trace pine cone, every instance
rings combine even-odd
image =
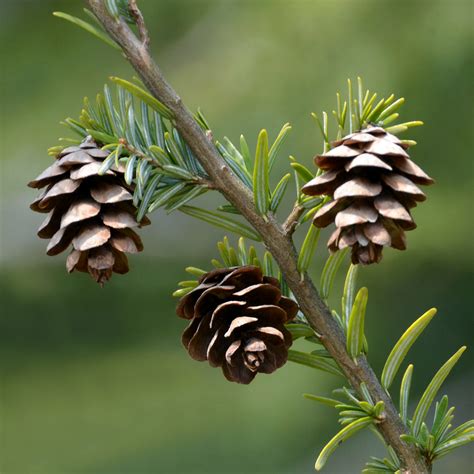
[[[325,227],[335,221],[336,229],[328,240],[328,248],[333,252],[348,246],[352,248],[352,262],[364,264],[378,263],[381,259],[383,247],[388,246],[401,250],[406,248],[405,231],[417,228],[409,210],[427,198],[415,184],[425,185],[432,184],[433,180],[418,166],[410,160],[407,152],[408,146],[380,127],[370,126],[365,129],[349,135],[334,143],[331,150],[315,158],[316,165],[326,172],[307,183],[302,190],[306,195],[327,195],[334,198],[321,207],[314,216],[313,223],[318,227]]]
[[[67,249],[72,242],[73,248],[67,259],[66,266],[69,273],[73,271],[88,272],[101,286],[111,277],[113,272],[123,274],[129,272],[128,259],[124,252],[137,253],[143,249],[141,239],[131,228],[149,224],[147,217],[139,224],[135,220],[136,209],[131,202],[132,196],[129,189],[123,179],[123,170],[114,167],[101,176],[97,174],[102,162],[110,153],[100,149],[91,137],[87,137],[79,146],[72,146],[65,149],[57,156],[56,161],[28,185],[34,188],[45,188],[30,207],[34,212],[49,213],[37,232],[40,238],[51,239],[47,248],[47,255],[56,255]]]
[[[298,308],[295,302],[281,295],[279,283],[275,278],[264,276],[259,268],[254,266],[244,266],[231,268],[217,269],[202,276],[197,287],[181,299],[177,308],[178,316],[191,320],[182,337],[182,341],[192,358],[199,361],[208,360],[212,367],[221,367],[226,378],[231,381],[248,384],[252,381],[258,372],[271,373],[286,363],[288,356],[288,349],[292,343],[291,335],[283,325],[295,317]]]

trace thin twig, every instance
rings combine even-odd
[[[302,282],[297,266],[297,254],[291,239],[271,215],[266,220],[256,212],[251,192],[223,163],[222,158],[215,147],[207,137],[175,91],[166,80],[148,52],[143,52],[142,44],[123,20],[117,22],[111,18],[102,0],[87,0],[88,4],[111,37],[121,46],[127,58],[152,94],[169,108],[173,114],[175,125],[215,185],[228,201],[233,204],[261,236],[266,246],[277,262],[289,287],[312,328],[322,335],[321,339],[325,347],[337,363],[352,386],[359,394],[361,383],[365,384],[374,401],[384,401],[386,418],[376,426],[388,445],[392,446],[399,458],[404,471],[414,474],[430,473],[430,469],[421,453],[415,446],[406,443],[399,437],[409,432],[403,423],[389,395],[380,383],[365,357],[360,355],[355,362],[347,353],[344,334],[328,308],[321,299],[310,277],[306,275]]]
[[[136,0],[129,0],[129,10],[133,17],[134,17],[142,44],[148,51],[150,43],[150,38],[148,30],[145,23],[143,15],[137,5]]]
[[[162,171],[166,172],[166,169],[159,163],[157,159],[146,154],[142,152],[132,145],[124,138],[120,138],[119,143],[130,153],[139,157],[139,158],[148,162],[154,167]],[[210,180],[203,176],[193,175],[192,179],[187,180],[187,182],[206,187],[211,190],[216,189],[214,183]]]
[[[297,228],[299,219],[304,212],[304,207],[296,203],[292,210],[288,216],[282,227],[284,232],[286,236],[291,236]]]

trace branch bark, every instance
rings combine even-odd
[[[407,433],[407,428],[402,422],[390,397],[380,383],[364,356],[360,356],[355,362],[347,353],[344,334],[321,299],[311,279],[308,275],[302,280],[297,268],[297,254],[288,227],[284,228],[271,216],[266,220],[256,212],[251,193],[231,171],[225,164],[217,150],[199,126],[176,92],[165,79],[149,52],[146,44],[139,40],[123,20],[118,21],[111,17],[102,0],[86,0],[89,6],[110,36],[121,46],[125,56],[152,94],[172,111],[175,125],[212,180],[216,189],[220,191],[230,203],[234,205],[261,236],[266,246],[277,262],[289,287],[312,328],[320,334],[322,343],[337,363],[352,386],[359,394],[361,382],[365,383],[374,401],[384,401],[386,418],[376,426],[385,440],[396,452],[406,473],[430,473],[430,468],[417,448],[402,441],[400,435]]]

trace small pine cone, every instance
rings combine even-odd
[[[287,362],[288,350],[292,343],[291,335],[285,327],[286,323],[295,317],[298,307],[294,301],[281,295],[279,283],[275,278],[264,276],[259,268],[254,266],[244,266],[229,268],[217,269],[202,276],[197,287],[181,299],[177,308],[177,315],[191,321],[182,336],[183,343],[192,358],[199,361],[208,360],[212,367],[221,367],[226,378],[231,381],[248,385],[259,372],[270,374]]]
[[[88,272],[101,286],[111,278],[113,272],[123,274],[129,271],[126,253],[137,253],[143,249],[141,238],[131,229],[150,223],[146,217],[140,224],[135,221],[136,209],[131,202],[132,196],[130,189],[123,180],[123,170],[114,167],[99,177],[98,171],[109,152],[100,149],[91,137],[87,137],[79,146],[72,146],[65,149],[56,157],[56,161],[28,185],[33,188],[45,188],[30,207],[34,211],[48,214],[38,231],[38,237],[46,239],[51,239],[47,248],[47,255],[56,255],[64,251],[72,244],[73,248],[67,259],[66,266],[69,273],[73,271]]]
[[[316,165],[325,172],[306,184],[302,190],[305,194],[314,196],[327,195],[333,199],[321,207],[314,216],[313,222],[316,227],[325,227],[335,221],[336,229],[328,240],[328,247],[332,253],[347,247],[352,247],[352,262],[363,264],[377,263],[381,260],[383,247],[388,246],[401,250],[406,248],[405,231],[417,228],[409,210],[427,197],[416,185],[430,185],[434,181],[418,166],[410,160],[407,151],[408,145],[404,144],[395,136],[387,132],[381,127],[370,126],[359,132],[353,133],[334,143],[331,150],[315,158]]]

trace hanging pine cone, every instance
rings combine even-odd
[[[136,209],[131,202],[132,196],[129,189],[123,179],[123,170],[114,167],[101,176],[97,173],[109,152],[100,149],[91,137],[87,137],[79,146],[72,146],[65,149],[58,155],[55,162],[28,185],[34,188],[45,188],[30,207],[34,211],[48,214],[38,231],[38,237],[46,239],[51,239],[47,248],[47,255],[56,255],[64,251],[72,244],[73,248],[67,259],[66,266],[69,273],[73,271],[88,272],[101,286],[111,277],[113,272],[123,274],[129,271],[126,253],[137,253],[143,249],[141,238],[131,229],[150,223],[146,217],[139,225],[135,220]]]
[[[370,126],[359,132],[353,133],[334,143],[331,150],[315,158],[316,165],[325,172],[306,184],[302,190],[305,194],[314,196],[327,195],[333,199],[321,207],[314,216],[313,223],[318,227],[325,227],[335,221],[336,229],[328,240],[328,248],[333,252],[346,247],[352,247],[352,263],[370,264],[381,261],[383,246],[389,246],[401,250],[406,249],[405,231],[417,228],[409,210],[427,198],[415,184],[425,185],[432,184],[433,180],[418,166],[410,160],[407,152],[408,146],[380,127]]]
[[[208,360],[212,367],[221,367],[226,378],[231,381],[248,384],[252,381],[258,372],[271,373],[286,363],[292,339],[284,324],[295,317],[298,308],[295,302],[281,295],[279,283],[275,278],[264,276],[259,268],[254,266],[244,266],[231,268],[217,269],[202,276],[197,287],[181,299],[177,308],[177,315],[191,321],[181,338],[192,359],[200,361]]]

